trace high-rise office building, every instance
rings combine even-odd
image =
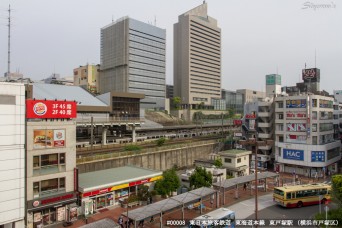
[[[101,29],[101,61],[99,83],[99,87],[100,93],[113,92],[128,92],[145,94],[145,99],[141,100],[141,108],[164,108],[165,104],[165,52],[166,30],[162,29],[150,24],[144,23],[128,17],[124,17],[106,26]]]
[[[198,104],[203,102],[206,105],[210,105],[212,98],[217,99],[221,99],[221,30],[217,25],[217,20],[209,16],[207,12],[207,3],[205,3],[179,16],[178,21],[174,26],[174,96],[180,97],[183,104]]]

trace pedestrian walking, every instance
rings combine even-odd
[[[244,183],[243,188],[244,191],[246,191],[247,185],[248,184]]]
[[[118,224],[119,224],[121,228],[124,228],[123,222],[123,218],[121,215],[118,220]]]
[[[155,217],[151,216],[150,221],[150,223],[154,222],[154,218]]]
[[[138,225],[138,226],[143,227],[144,227],[144,220],[141,220]]]

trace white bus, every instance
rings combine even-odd
[[[227,208],[220,208],[195,218],[192,220],[190,220],[190,224],[189,227],[204,228],[218,227],[231,228],[235,228],[235,212]]]

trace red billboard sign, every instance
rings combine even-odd
[[[26,114],[27,118],[32,119],[44,119],[48,118],[55,119],[63,119],[76,118],[77,113],[77,109],[76,102],[72,101],[64,101],[44,100],[26,100]]]
[[[242,120],[238,119],[234,119],[233,122],[234,125],[242,125]]]

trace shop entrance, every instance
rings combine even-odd
[[[111,206],[115,205],[114,204],[113,193],[110,193],[106,194],[91,198],[95,204],[95,210],[97,210]]]

